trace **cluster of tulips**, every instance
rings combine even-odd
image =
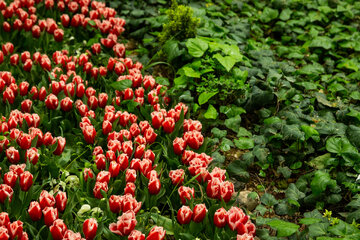
[[[0,186],[0,201],[2,205],[11,204],[15,194],[18,180],[22,192],[21,200],[27,201],[28,212],[23,221],[42,223],[47,227],[53,239],[98,239],[119,237],[132,240],[164,240],[169,226],[160,221],[143,223],[143,216],[160,202],[165,210],[159,213],[169,216],[176,212],[172,224],[184,229],[192,223],[202,227],[209,223],[215,229],[229,231],[240,240],[254,240],[255,226],[240,208],[233,206],[234,184],[227,179],[226,170],[214,166],[212,157],[205,153],[206,145],[201,122],[188,118],[190,110],[186,104],[173,102],[167,92],[167,87],[159,84],[153,76],[144,74],[143,65],[127,57],[125,45],[119,42],[120,36],[124,29],[125,21],[116,16],[116,11],[102,2],[87,0],[15,0],[8,4],[4,0],[0,0],[3,32],[4,36],[16,30],[19,37],[30,36],[25,32],[31,32],[33,38],[46,39],[48,34],[52,34],[56,42],[67,42],[66,36],[78,31],[95,32],[102,36],[99,41],[91,44],[85,49],[73,53],[64,48],[51,52],[32,52],[10,42],[1,43],[0,58],[0,88],[3,104],[0,110],[3,116],[0,120],[0,151],[8,160],[3,170],[4,174]],[[78,162],[78,177],[84,180],[79,182],[93,190],[81,195],[102,206],[105,198],[106,206],[102,210],[109,214],[105,219],[105,224],[95,217],[80,218],[72,222],[65,217],[66,207],[69,203],[65,188],[61,190],[43,182],[36,174],[48,167],[41,161],[51,155],[60,159],[65,149],[73,149],[63,136],[53,137],[46,124],[42,120],[43,115],[52,121],[51,116],[64,120],[72,118],[74,131],[68,130],[67,134],[79,139],[92,150]],[[23,231],[23,223],[19,220],[10,223],[9,218],[20,218],[10,211],[0,213],[0,239],[29,239],[28,234]],[[165,207],[163,198],[176,199],[170,209]],[[55,12],[56,19],[42,16],[46,11]],[[41,235],[32,229],[30,233],[33,239]],[[82,232],[72,223],[81,221]],[[81,204],[73,204],[71,210],[80,208]],[[208,210],[213,205],[218,207],[212,211]],[[169,159],[177,164],[167,164]],[[46,81],[39,82],[42,75]],[[73,153],[72,159],[79,160]]]

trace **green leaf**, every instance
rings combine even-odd
[[[110,84],[110,86],[116,90],[121,91],[125,90],[126,89],[131,87],[132,85],[132,81],[128,79],[124,79],[126,80],[117,81]]]
[[[280,220],[273,220],[267,223],[268,225],[276,230],[277,230],[277,236],[280,237],[288,237],[292,235],[298,230],[300,226],[296,225],[296,224]]]
[[[360,92],[359,91],[355,91],[350,94],[350,98],[351,98],[355,100],[360,100]]]
[[[272,194],[266,193],[261,197],[260,201],[261,199],[261,203],[263,203],[265,205],[270,207],[275,205],[278,204],[278,200],[276,200],[274,196]]]
[[[288,8],[287,8],[283,10],[282,11],[279,17],[282,21],[284,21],[289,20],[292,13],[292,11]]]
[[[185,51],[184,49],[180,50],[179,47],[179,41],[173,40],[169,40],[167,41],[166,41],[163,47],[163,50],[167,56],[169,62],[171,62],[171,61],[185,53]]]
[[[318,63],[312,63],[314,64],[309,64],[304,66],[304,67],[299,70],[298,69],[299,74],[310,75],[319,75],[323,73],[325,71],[323,66]]]
[[[254,140],[250,138],[240,137],[239,139],[235,139],[234,142],[236,147],[240,149],[250,149],[254,147]]]
[[[321,222],[321,219],[315,218],[304,218],[300,220],[299,223],[302,224],[309,225]]]
[[[184,72],[185,76],[190,77],[196,78],[200,78],[201,74],[193,69],[194,68],[187,67],[183,67],[182,69]]]
[[[205,41],[201,39],[197,38],[190,38],[192,39],[188,39],[187,43],[186,41],[186,46],[188,49],[189,54],[193,56],[194,57],[200,57],[205,53],[208,48],[208,43]]]
[[[225,130],[221,130],[215,127],[216,128],[212,128],[211,131],[211,133],[215,136],[213,137],[220,138],[220,139],[226,136],[227,135],[227,131]]]
[[[166,233],[170,235],[174,235],[174,230],[173,221],[171,219],[156,213],[153,213],[150,215],[152,220],[158,225],[164,227],[164,228],[166,231]]]
[[[318,195],[325,191],[328,185],[330,187],[335,187],[336,185],[336,181],[331,179],[330,174],[324,171],[320,170],[318,170],[317,172],[316,170],[314,177],[311,182],[310,187],[311,185],[311,189],[314,195]]]
[[[162,77],[157,77],[155,78],[156,82],[157,83],[161,85],[168,86],[170,85],[168,78]]]
[[[353,58],[354,59],[345,59],[341,60],[341,61],[337,66],[337,68],[343,68],[355,71],[356,73],[359,69],[359,65],[357,61]]]
[[[236,116],[225,120],[225,126],[235,132],[237,132],[239,130],[241,122],[241,117],[238,115]]]
[[[360,230],[356,228],[356,227],[341,220],[340,219],[339,223],[333,226],[330,226],[328,229],[329,232],[337,236],[348,236],[354,234],[359,234],[360,232]]]
[[[314,168],[319,169],[324,169],[327,164],[327,162],[328,162],[330,158],[331,160],[331,155],[330,153],[326,153],[326,154],[321,155],[315,158],[308,162],[309,165]]]
[[[319,135],[318,131],[313,128],[313,127],[306,125],[302,125],[301,128],[302,130],[305,134],[305,139],[308,140],[311,136],[316,142],[320,141]]]
[[[325,235],[327,234],[327,230],[329,225],[329,223],[316,223],[318,224],[313,224],[309,226],[309,235],[310,237],[314,237],[318,236]]]
[[[349,125],[347,131],[346,131],[349,141],[355,146],[359,148],[360,148],[360,137],[359,139],[360,133],[360,127],[354,126],[356,125]]]
[[[350,143],[346,138],[342,138],[332,137],[326,141],[326,150],[332,153],[341,154],[339,155],[346,153],[354,153],[358,152],[356,150]]]
[[[224,57],[220,54],[218,53],[213,56],[213,57],[218,60],[221,65],[229,72],[230,72],[230,71],[237,61],[233,56],[226,56]]]
[[[297,201],[297,200],[301,199],[305,197],[305,194],[298,189],[294,183],[291,183],[285,192],[286,197]]]
[[[249,179],[249,173],[246,168],[246,167],[243,163],[243,161],[239,160],[234,160],[228,165],[227,170],[230,176],[234,176],[236,178],[241,180],[245,180]]]
[[[238,107],[234,105],[230,105],[232,106],[220,106],[220,112],[223,113],[229,118],[236,117],[234,116],[240,115],[247,112],[246,111],[246,110],[241,107]]]
[[[205,118],[208,119],[216,119],[218,115],[218,113],[214,106],[210,104],[207,110],[204,115]]]
[[[329,49],[332,47],[332,39],[328,37],[324,36],[316,36],[311,42],[309,46],[310,47],[318,47],[323,48],[328,50]]]
[[[267,23],[277,18],[279,14],[278,10],[267,7],[265,7],[262,13],[259,18],[261,22],[266,23]]]
[[[205,104],[207,102],[208,102],[209,99],[218,93],[219,92],[204,92],[200,94],[198,101],[200,105]]]

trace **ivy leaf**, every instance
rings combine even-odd
[[[264,23],[267,23],[277,18],[279,14],[278,10],[267,7],[265,7],[261,15],[260,16],[260,21]]]
[[[213,56],[213,57],[218,60],[221,65],[229,72],[230,72],[230,71],[237,61],[233,56],[226,56],[224,57],[220,54],[218,53]]]
[[[249,138],[243,137],[238,138],[240,139],[236,139],[234,140],[235,146],[239,148],[240,149],[250,149],[254,147],[254,140]]]
[[[157,77],[155,78],[156,82],[157,83],[161,85],[168,86],[170,85],[168,78],[162,77]]]
[[[288,237],[292,235],[298,230],[300,226],[296,225],[296,224],[280,220],[273,220],[267,223],[268,225],[276,230],[277,230],[277,236],[280,237]]]
[[[182,69],[185,75],[185,76],[190,77],[196,78],[200,78],[201,74],[193,69],[194,68],[188,67],[183,67]]]
[[[341,155],[345,153],[356,153],[356,150],[350,143],[346,138],[342,138],[332,137],[326,141],[326,150],[332,153],[340,154]]]
[[[304,218],[300,220],[299,223],[302,224],[309,225],[321,222],[321,219],[315,218]]]
[[[210,104],[207,110],[204,115],[205,118],[208,119],[216,119],[218,115],[218,113],[214,106]]]
[[[200,105],[205,104],[207,102],[208,102],[209,99],[218,93],[219,92],[205,92],[201,93],[198,100]]]
[[[318,47],[323,48],[328,50],[329,49],[332,47],[332,39],[328,37],[324,36],[316,36],[311,42],[309,46],[310,47]]]
[[[225,120],[225,126],[235,132],[237,132],[239,130],[241,122],[241,117],[238,115],[236,116]]]
[[[171,61],[185,53],[185,51],[184,49],[180,50],[179,47],[179,41],[172,40],[168,40],[164,45],[163,49],[167,56],[168,61],[171,62]]]
[[[335,187],[336,185],[336,181],[331,179],[330,174],[324,171],[320,170],[318,170],[317,172],[316,170],[314,177],[311,182],[310,186],[313,193],[313,194],[318,195],[325,191],[328,185],[330,187]]]
[[[305,193],[301,192],[296,186],[294,183],[291,183],[285,192],[286,197],[293,200],[297,200],[296,201],[305,197]]]
[[[218,138],[222,138],[226,136],[227,135],[227,131],[225,130],[220,130],[220,129],[215,127],[215,128],[212,129],[211,132],[214,136],[214,137]]]
[[[189,54],[193,56],[194,57],[200,57],[205,53],[208,48],[208,43],[205,41],[201,39],[197,38],[190,38],[192,39],[188,39],[187,43],[186,41],[186,46],[188,49]]]
[[[270,207],[275,205],[278,204],[278,200],[276,200],[274,196],[272,194],[266,193],[261,197],[261,202],[265,205]]]
[[[126,80],[117,81],[110,84],[110,86],[116,90],[121,91],[125,90],[126,89],[131,87],[132,85],[132,81],[128,79],[124,79]]]

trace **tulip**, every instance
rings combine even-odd
[[[130,210],[124,213],[120,216],[119,215],[117,223],[111,223],[109,226],[110,231],[121,236],[128,236],[134,229],[137,223],[137,221],[135,216],[135,212],[134,212]]]
[[[16,238],[18,239],[22,239],[23,233],[23,223],[19,220],[11,223],[9,223],[8,228],[10,235],[11,239],[15,239]]]
[[[156,113],[156,111],[151,113],[152,123],[153,128],[157,129],[160,128],[164,120],[164,116],[163,116],[162,112],[157,111]]]
[[[163,240],[165,238],[166,232],[163,228],[163,227],[154,226],[150,231],[146,239],[147,240]]]
[[[106,182],[108,184],[110,180],[111,176],[110,172],[106,171],[100,171],[97,176],[96,181],[99,182],[103,182],[101,183]]]
[[[90,144],[94,144],[95,140],[96,132],[95,128],[91,125],[87,125],[87,127],[86,125],[83,131],[83,133],[86,143]]]
[[[217,210],[214,215],[214,223],[216,227],[220,228],[225,227],[225,226],[227,222],[227,213],[225,209],[223,208],[221,208]]]
[[[102,190],[106,192],[108,191],[108,184],[105,182],[96,182],[93,190],[94,197],[99,199],[103,198],[103,196],[101,192],[101,190]]]
[[[181,155],[186,148],[186,142],[181,138],[178,137],[174,139],[173,144],[173,149],[175,154],[177,155]]]
[[[142,204],[141,202],[137,202],[137,200],[132,195],[124,193],[126,194],[122,196],[121,197],[121,209],[123,212],[132,211],[136,214],[138,213],[141,208]]]
[[[102,131],[104,135],[105,135],[109,134],[112,130],[112,123],[110,121],[106,120],[104,121],[103,122],[102,127]]]
[[[163,120],[162,125],[164,132],[169,134],[173,132],[175,127],[175,121],[174,119],[170,117],[166,117],[164,121]]]
[[[180,224],[189,224],[192,218],[193,211],[192,213],[191,209],[187,206],[182,206],[178,211],[177,215],[177,219]]]
[[[45,225],[49,226],[48,227],[52,225],[55,220],[58,219],[58,210],[56,208],[50,207],[46,207],[41,211],[43,212]]]
[[[11,163],[15,164],[19,162],[20,158],[19,151],[17,150],[13,147],[9,147],[6,151],[6,155],[10,163]]]
[[[39,200],[39,204],[40,202],[41,209],[43,209],[47,207],[53,207],[55,204],[55,198],[45,190],[43,190],[40,195]]]
[[[95,158],[95,162],[98,170],[104,170],[106,167],[106,162],[105,155],[101,154],[98,154]]]
[[[56,196],[55,198],[56,204],[56,208],[57,208],[59,212],[64,212],[64,211],[66,207],[67,201],[67,197],[66,192],[59,191]]]
[[[32,105],[32,101],[29,99],[25,99],[25,100],[21,102],[21,109],[24,113],[25,112],[29,113],[31,110]]]
[[[125,181],[128,182],[135,182],[137,177],[136,172],[136,170],[132,169],[127,169],[125,176]]]
[[[83,232],[85,236],[86,240],[91,240],[95,238],[98,226],[96,219],[92,218],[88,218],[90,219],[86,219],[83,224]]]
[[[187,200],[189,200],[190,201],[193,197],[194,199],[194,188],[187,187],[183,186],[182,186],[178,189],[178,193],[180,197],[182,204],[186,204]]]
[[[186,142],[188,146],[194,149],[199,149],[200,147],[203,143],[204,142],[204,138],[200,132],[196,131],[189,131],[184,134],[184,137],[183,137]]]
[[[179,169],[177,170],[172,170],[169,172],[169,176],[172,182],[172,184],[176,186],[177,185],[182,185],[182,184],[184,180],[184,171],[183,169]]]
[[[53,144],[57,143],[57,146],[54,152],[52,153],[55,155],[61,155],[61,154],[64,150],[66,143],[66,139],[62,137],[58,136],[60,137],[53,138],[52,144]]]
[[[67,230],[67,226],[65,225],[64,221],[60,219],[56,219],[50,227],[50,232],[54,240],[62,240]]]
[[[135,184],[132,182],[127,182],[124,190],[124,194],[132,194],[130,195],[135,196],[135,192],[136,188]]]
[[[119,213],[121,209],[121,202],[122,198],[120,196],[116,195],[111,195],[109,199],[109,204],[110,210],[114,213]]]
[[[151,127],[146,130],[144,135],[147,143],[149,144],[153,144],[151,143],[155,142],[157,135],[154,130]]]
[[[2,240],[6,240],[10,239],[10,237],[7,227],[3,226],[0,226],[0,239]]]
[[[29,149],[26,151],[26,159],[30,161],[29,162],[33,164],[34,166],[38,162],[39,156],[38,150],[34,147]]]
[[[45,104],[47,108],[51,110],[55,110],[58,106],[58,99],[55,94],[50,93],[52,94],[50,94],[46,97]],[[40,94],[41,96],[41,92],[40,90]]]
[[[25,133],[23,133],[17,138],[17,142],[22,149],[26,149],[25,150],[30,148],[31,146],[31,141],[32,139],[30,135]]]
[[[234,184],[232,182],[226,181],[224,182],[222,182],[220,186],[220,198],[224,200],[225,202],[229,202],[234,192]]]
[[[61,100],[60,105],[61,109],[66,112],[69,112],[71,110],[73,106],[72,107],[73,102],[69,97],[65,97],[65,98]]]
[[[20,175],[20,186],[21,190],[26,192],[27,191],[29,190],[33,183],[33,175],[28,171],[26,171],[21,174]]]
[[[128,237],[128,240],[145,240],[145,235],[139,231],[137,230],[133,230]]]
[[[1,212],[0,215],[0,226],[4,226],[7,227],[10,222],[9,216],[7,212]]]
[[[29,215],[33,222],[34,221],[39,221],[41,219],[42,215],[42,213],[40,205],[37,201],[32,201],[30,204],[28,211]]]
[[[192,220],[197,223],[198,223],[202,222],[206,215],[208,210],[207,209],[205,204],[199,204],[195,205],[195,206],[193,210],[193,213]]]
[[[112,179],[113,178],[117,177],[120,171],[120,164],[119,164],[115,161],[111,161],[109,167],[109,171],[111,175]]]
[[[151,195],[155,195],[159,193],[161,188],[161,183],[159,179],[157,178],[152,178],[154,179],[150,179],[148,184],[148,188],[149,192]]]
[[[14,172],[12,171],[10,171],[4,174],[4,179],[3,179],[5,184],[9,185],[12,188],[14,188],[17,180],[18,179],[18,175]]]

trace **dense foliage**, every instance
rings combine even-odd
[[[30,0],[0,1],[1,18],[0,83],[2,103],[0,107],[1,117],[0,153],[2,157],[0,193],[0,239],[7,239],[115,239],[163,239],[167,238],[184,239],[193,239],[197,236],[216,239],[222,238],[253,239],[256,229],[249,216],[241,208],[234,206],[234,184],[228,180],[226,170],[212,165],[213,158],[209,156],[208,139],[202,135],[202,125],[200,121],[189,119],[190,113],[187,105],[176,100],[161,83],[164,79],[158,80],[144,71],[142,63],[129,58],[121,35],[124,31],[125,20],[117,16],[116,10],[107,6],[104,2],[80,0],[76,1]],[[189,24],[196,24],[198,20],[191,17],[191,8],[173,3],[173,9],[167,13],[176,20],[178,16],[190,17]],[[192,29],[185,37],[195,34],[196,29]],[[170,21],[170,33],[174,26]]]
[[[158,72],[163,60],[173,67],[161,67],[160,74],[170,79],[171,92],[192,106],[193,114],[205,123],[204,128],[211,132],[215,163],[219,166],[226,165],[231,177],[247,182],[244,188],[256,192],[250,198],[260,197],[260,203],[253,212],[258,227],[257,234],[261,239],[276,239],[280,237],[289,237],[293,239],[355,239],[359,238],[358,222],[359,200],[359,110],[359,57],[358,36],[360,4],[356,1],[237,1],[178,1],[193,7],[194,17],[200,18],[196,36],[185,40],[170,39],[162,45],[158,38],[162,23],[167,21],[166,11],[161,9],[171,7],[161,1],[152,1],[142,5],[147,11],[143,11],[140,5],[135,11],[140,15],[132,19],[133,10],[129,10],[128,21],[131,31],[125,34],[138,40],[138,48],[132,51],[154,66],[154,72]],[[276,238],[267,226],[277,231]],[[159,54],[160,52],[166,52],[166,58]],[[125,6],[119,6],[120,9],[130,9]]]

